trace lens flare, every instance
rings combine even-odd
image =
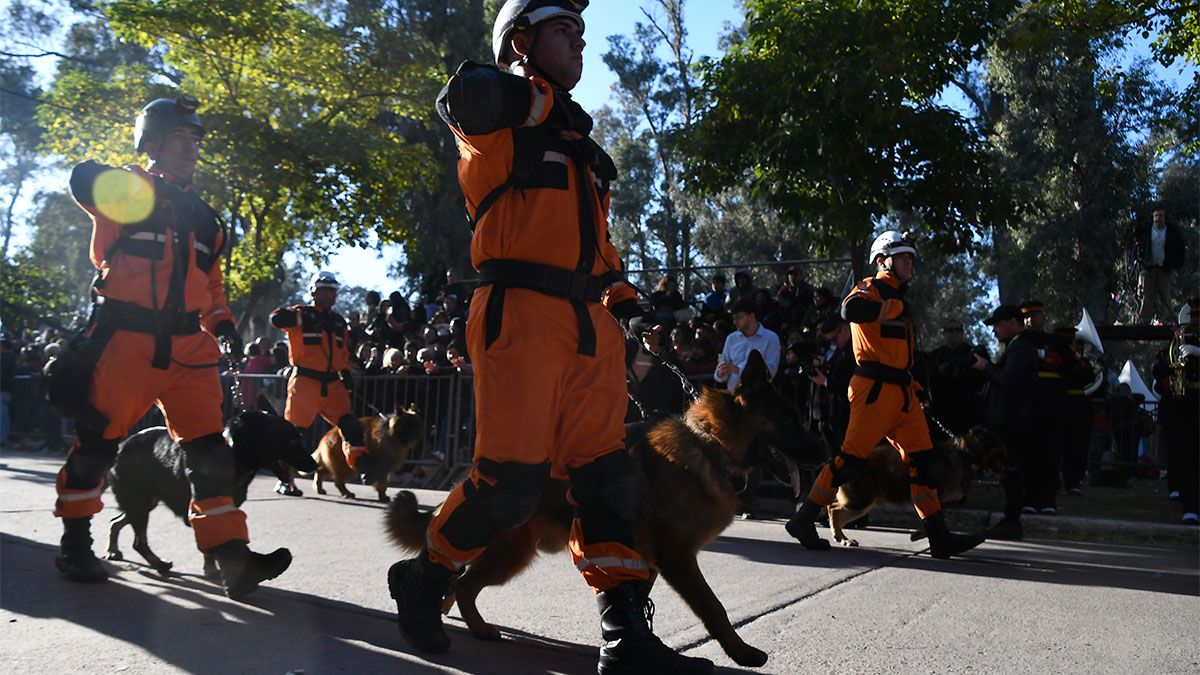
[[[93,190],[93,194],[97,208],[103,216],[120,224],[131,224],[146,220],[151,214],[155,204],[153,183],[134,172],[115,168],[103,172],[96,178]]]

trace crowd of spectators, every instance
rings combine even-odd
[[[684,297],[674,276],[660,278],[646,306],[648,317],[629,327],[630,420],[682,412],[688,401],[680,376],[711,386],[725,386],[719,362],[730,336],[746,326],[740,318],[749,313],[779,344],[781,356],[773,367],[777,387],[807,414],[813,430],[824,434],[834,448],[839,444],[849,418],[848,385],[854,369],[849,327],[840,317],[838,292],[809,284],[802,268],[793,266],[775,279],[756,279],[749,270],[736,270],[732,288],[722,273],[713,274],[708,290],[692,298]],[[368,291],[363,306],[346,310],[355,376],[431,376],[471,370],[466,341],[466,320],[471,290],[453,269],[439,264],[423,279],[411,301],[398,291],[385,298],[377,291]],[[50,328],[7,337],[0,344],[0,387],[4,400],[0,417],[0,443],[15,429],[39,440],[36,449],[62,453],[67,425],[45,401],[40,375],[44,363],[63,349],[72,330]],[[1086,453],[1092,481],[1121,484],[1134,475],[1150,475],[1137,466],[1166,459],[1145,451],[1142,439],[1157,432],[1144,401],[1116,382],[1107,382],[1088,398]],[[982,420],[984,376],[969,366],[969,353],[987,353],[965,341],[963,324],[953,319],[943,325],[944,343],[918,356],[915,363],[916,379],[929,384],[939,425],[961,432]],[[287,375],[288,345],[275,337],[257,336],[246,345],[244,359],[232,368],[248,375]],[[1058,459],[1051,480],[1078,494],[1084,472],[1082,456],[1079,461]],[[243,378],[240,386],[244,403],[254,401],[261,390],[281,402],[284,388],[280,379]],[[658,325],[650,341],[658,356],[651,357],[633,335]],[[396,403],[393,394],[364,397],[381,410]],[[1154,389],[1166,392],[1169,372],[1155,368]]]

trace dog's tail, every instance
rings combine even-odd
[[[419,511],[416,497],[411,491],[403,490],[394,496],[385,513],[385,527],[393,542],[402,549],[413,551],[418,551],[424,547],[426,538],[426,533],[431,517],[430,513]]]

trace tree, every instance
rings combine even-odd
[[[636,22],[633,40],[623,35],[609,36],[609,50],[601,57],[618,78],[613,87],[621,109],[619,123],[625,126],[644,153],[625,159],[637,160],[648,157],[653,160],[654,180],[649,182],[649,192],[641,191],[643,210],[636,219],[655,240],[653,247],[643,246],[640,251],[646,265],[652,250],[660,252],[667,267],[688,266],[692,261],[691,232],[694,220],[679,205],[682,189],[683,157],[677,141],[692,126],[695,107],[695,87],[692,81],[692,54],[686,43],[683,0],[656,0],[657,11],[642,10],[647,22]],[[661,47],[666,49],[668,60],[663,62],[656,53]],[[620,150],[634,150],[630,145],[618,144]],[[647,169],[634,163],[624,169]]]
[[[1139,33],[1144,40],[1153,37],[1150,47],[1155,60],[1164,67],[1169,67],[1181,60],[1193,66],[1190,83],[1181,92],[1172,92],[1170,102],[1162,107],[1160,120],[1170,132],[1161,142],[1159,150],[1177,149],[1188,154],[1200,154],[1200,69],[1195,68],[1200,65],[1200,6],[1193,2],[1180,2],[1172,0],[1040,0],[1037,4],[1052,25],[1082,35],[1122,41],[1121,35],[1131,31]]]
[[[1015,3],[978,0],[949,3],[920,0],[860,3],[855,0],[750,0],[742,39],[720,61],[702,62],[703,90],[698,99],[707,102],[686,145],[694,160],[690,178],[706,195],[748,183],[753,196],[776,208],[787,222],[809,225],[819,250],[849,253],[856,274],[863,274],[863,256],[876,221],[892,211],[919,212],[925,245],[948,251],[972,249],[982,228],[1004,219],[1004,204],[979,133],[961,114],[941,103],[938,96],[980,55],[993,29]]]
[[[0,259],[7,259],[16,216],[16,206],[26,184],[40,167],[37,149],[40,142],[43,130],[35,118],[36,102],[41,93],[35,83],[35,71],[31,66],[19,64],[12,57],[0,56],[0,88],[4,101],[0,108],[0,155],[5,158],[0,165],[0,172],[2,188],[3,221],[0,225]]]
[[[1136,143],[1153,126],[1156,104],[1162,100],[1162,90],[1141,65],[1119,71],[1111,65],[1118,43],[1113,35],[1099,37],[1056,26],[1047,20],[1044,7],[1033,5],[1021,8],[988,53],[986,79],[994,117],[986,121],[998,169],[1014,192],[1014,227],[995,231],[993,253],[985,267],[997,277],[1001,302],[1016,302],[1035,296],[1045,302],[1048,314],[1057,321],[1074,323],[1085,306],[1099,322],[1117,318],[1111,296],[1124,292],[1117,264],[1130,237],[1130,215],[1150,197],[1153,156],[1139,152]]]

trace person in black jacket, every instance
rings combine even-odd
[[[1171,289],[1173,272],[1181,268],[1184,262],[1185,246],[1182,234],[1178,227],[1167,222],[1165,211],[1160,208],[1153,211],[1151,227],[1140,227],[1136,236],[1137,261],[1142,267],[1138,280],[1138,293],[1140,300],[1137,318],[1138,323],[1145,323],[1156,317],[1163,318],[1172,317]]]
[[[1037,449],[1030,453],[1023,469],[1026,479],[1025,512],[1052,515],[1057,512],[1056,496],[1058,485],[1058,470],[1066,437],[1065,432],[1069,423],[1066,373],[1073,371],[1078,361],[1066,337],[1045,331],[1045,318],[1042,302],[1028,299],[1019,306],[1027,330],[1026,335],[1035,341],[1038,352],[1038,374],[1035,388],[1030,442]]]
[[[1031,423],[1034,392],[1038,377],[1038,353],[1032,337],[1022,330],[1022,320],[1019,308],[1013,305],[1001,304],[986,321],[1004,347],[995,364],[977,354],[972,368],[983,371],[987,379],[984,401],[984,424],[1005,442],[1008,449],[1006,467],[1002,482],[1005,492],[1004,520],[988,534],[988,538],[1020,540],[1024,534],[1020,521],[1024,497],[1025,477],[1023,471],[1032,446],[1025,431]]]
[[[926,360],[930,393],[929,413],[941,422],[954,433],[964,434],[981,421],[982,402],[980,394],[984,380],[983,374],[969,367],[975,361],[973,345],[964,340],[964,329],[962,323],[956,320],[944,322],[942,331],[944,342],[928,354]]]

